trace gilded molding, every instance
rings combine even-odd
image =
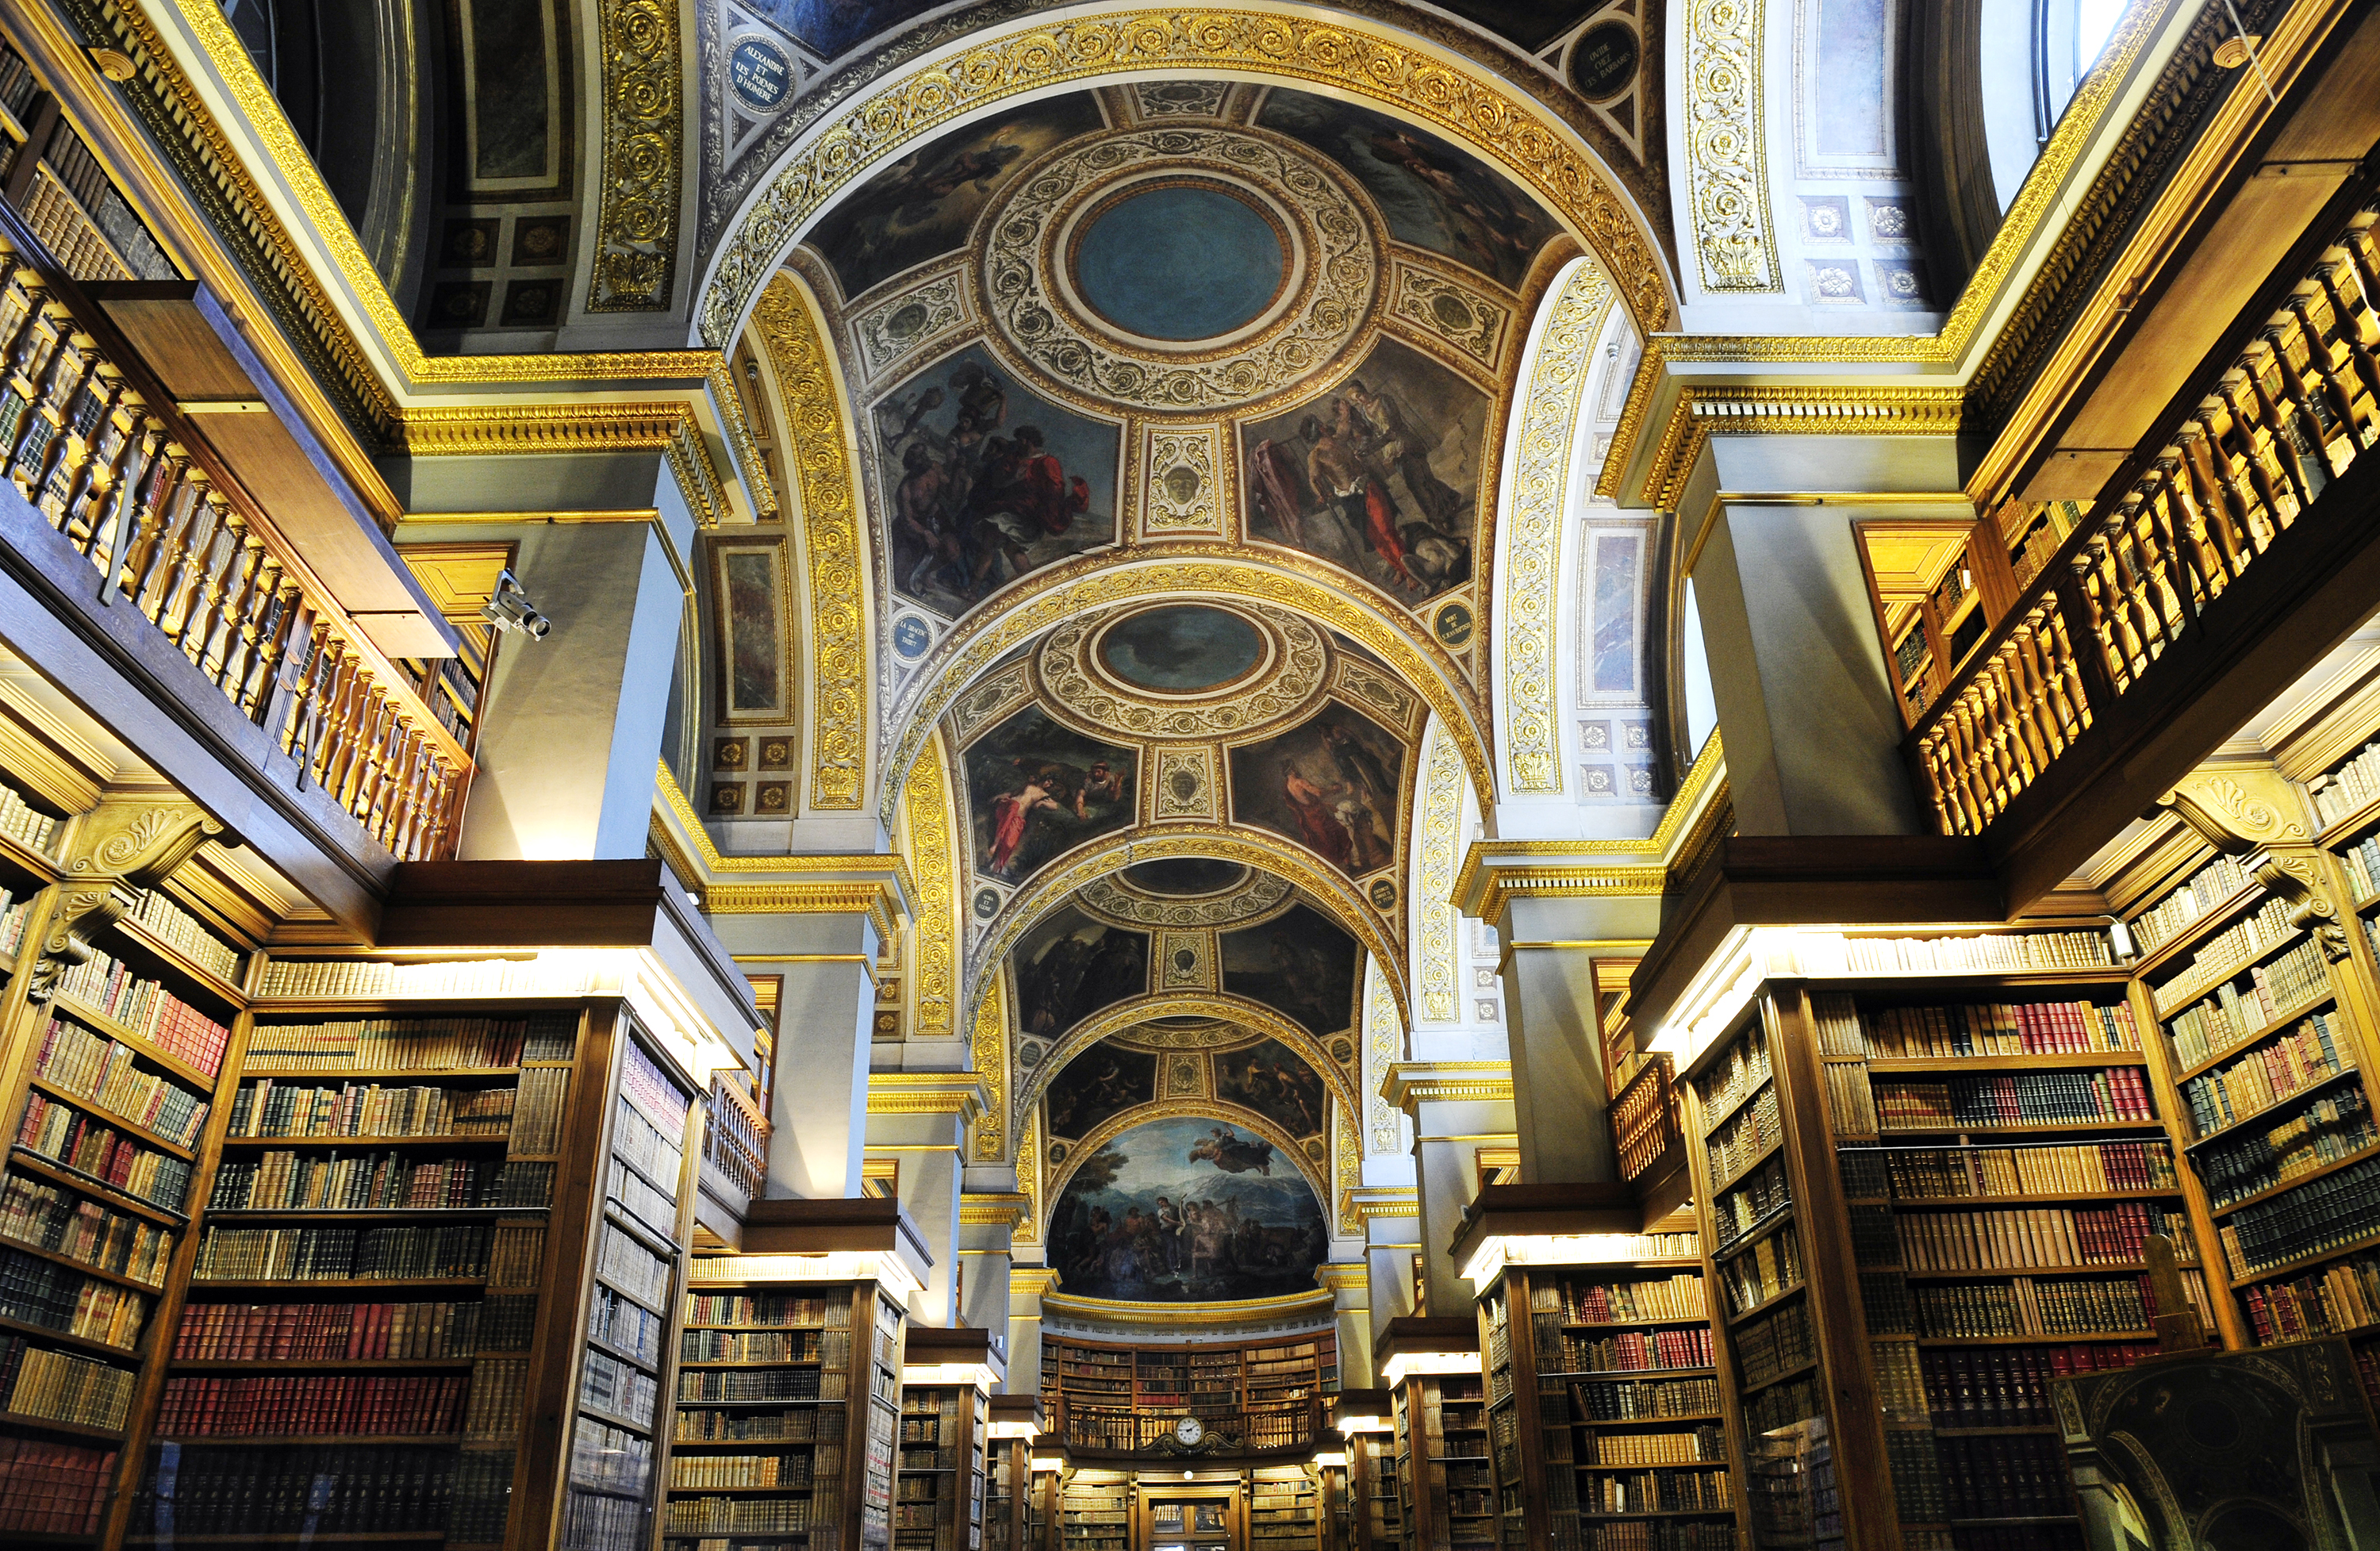
[[[1660,510],[1673,510],[1711,435],[1757,435],[1954,436],[1961,427],[1966,394],[1958,387],[1756,387],[1720,385],[1687,387],[1674,403],[1638,495],[1645,503]],[[1599,495],[1615,491],[1626,457],[1617,439],[1596,487]],[[1647,360],[1670,341],[1656,340],[1647,348]],[[1629,408],[1637,408],[1633,388]]]
[[[1418,915],[1419,1021],[1445,1024],[1459,1021],[1457,914],[1451,901],[1460,835],[1463,788],[1459,757],[1448,739],[1433,737],[1418,803],[1418,877],[1415,903]]]
[[[887,715],[886,725],[901,729],[884,769],[905,771],[933,725],[1000,658],[1068,618],[1127,600],[1171,596],[1275,603],[1338,629],[1380,658],[1423,695],[1433,711],[1451,725],[1483,805],[1492,799],[1491,767],[1479,731],[1485,721],[1463,676],[1436,643],[1388,620],[1416,621],[1375,588],[1336,567],[1287,551],[1269,551],[1260,562],[1234,544],[1185,541],[1151,549],[1149,560],[1122,561],[1103,551],[1048,567],[1002,607],[972,618],[946,635],[920,663],[909,698]],[[889,818],[899,793],[890,777],[879,810]]]
[[[1421,1104],[1446,1102],[1511,1102],[1515,1096],[1509,1061],[1442,1061],[1439,1062],[1402,1062],[1391,1070],[1382,1085],[1383,1096],[1418,1123],[1418,1109]]]
[[[1363,1234],[1363,1219],[1354,1206],[1353,1193],[1361,1184],[1364,1148],[1358,1135],[1354,1112],[1342,1103],[1333,1106],[1332,1145],[1334,1198],[1338,1210],[1338,1232],[1344,1237]]]
[[[1376,963],[1367,963],[1365,1007],[1365,1064],[1361,1081],[1366,1097],[1367,1151],[1373,1155],[1394,1155],[1401,1151],[1402,1133],[1396,1109],[1379,1094],[1378,1084],[1406,1053],[1404,1029],[1394,1000],[1388,991],[1388,978]]]
[[[962,1226],[991,1226],[1014,1231],[1030,1213],[1031,1199],[1022,1193],[963,1193],[960,1199],[959,1220]]]
[[[1487,370],[1494,371],[1501,356],[1512,313],[1509,307],[1491,298],[1482,290],[1399,254],[1392,261],[1388,316],[1455,346]]]
[[[1333,1292],[1369,1290],[1369,1266],[1362,1262],[1332,1262],[1318,1266],[1315,1275],[1318,1285]],[[1342,1193],[1342,1228],[1351,1216],[1357,1225],[1347,1231],[1360,1232],[1361,1215],[1346,1199],[1348,1193]]]
[[[1225,532],[1225,491],[1216,471],[1224,466],[1220,427],[1194,425],[1186,427],[1143,426],[1138,484],[1142,492],[1141,533],[1144,539],[1184,534],[1220,536]]]
[[[957,1114],[967,1124],[975,1124],[985,1113],[986,1097],[979,1077],[975,1073],[951,1072],[870,1072],[868,1078],[867,1112],[873,1115]]]
[[[925,748],[905,789],[905,842],[911,874],[916,882],[913,983],[914,1033],[924,1037],[949,1037],[953,1030],[956,951],[955,866],[957,845],[953,834],[949,786],[939,740]]]
[[[61,870],[61,897],[53,908],[36,951],[26,951],[29,1001],[48,1002],[63,975],[98,951],[91,940],[119,919],[200,847],[226,836],[226,826],[191,803],[179,800],[158,802],[135,793],[104,799],[73,828],[73,853]]]
[[[1314,1291],[1279,1295],[1269,1299],[1207,1303],[1117,1301],[1076,1298],[1045,1290],[1038,1300],[1043,1314],[1073,1318],[1095,1326],[1148,1327],[1176,1330],[1193,1327],[1201,1330],[1285,1320],[1302,1315],[1327,1315],[1335,1310],[1335,1294],[1318,1286]]]
[[[863,806],[868,703],[866,581],[861,527],[841,393],[811,311],[796,280],[781,273],[770,279],[753,316],[754,328],[770,357],[784,411],[794,476],[800,483],[805,571],[808,579],[810,639],[805,659],[809,673],[811,774],[809,807],[816,810],[855,810]],[[929,721],[913,730],[898,755],[899,769],[913,768]],[[888,793],[882,811],[889,818],[897,794]]]
[[[717,527],[727,504],[721,479],[690,405],[677,401],[619,403],[599,402],[425,407],[405,410],[394,431],[400,447],[414,456],[545,454],[591,452],[662,451],[695,521],[705,529]]]
[[[1590,376],[1594,346],[1614,299],[1608,281],[1591,258],[1576,261],[1545,315],[1547,321],[1536,343],[1517,436],[1496,627],[1502,637],[1505,711],[1504,756],[1510,792],[1522,794],[1558,794],[1564,789],[1556,705],[1556,646],[1562,527],[1569,508],[1570,469],[1582,394]]]
[[[1713,731],[1649,836],[1644,839],[1475,841],[1468,847],[1451,891],[1452,901],[1463,913],[1493,921],[1483,907],[1497,863],[1509,858],[1538,864],[1535,871],[1559,876],[1563,871],[1626,872],[1628,862],[1672,866],[1711,823],[1714,815],[1727,806],[1724,752],[1719,733]]]
[[[1322,632],[1300,613],[1259,603],[1245,612],[1231,611],[1254,627],[1270,650],[1257,679],[1234,694],[1191,701],[1139,691],[1099,668],[1091,644],[1099,630],[1119,616],[1113,611],[1073,616],[1058,625],[1031,655],[1032,676],[1046,693],[1049,707],[1088,731],[1126,740],[1181,739],[1216,742],[1245,738],[1267,727],[1305,716],[1330,688],[1335,657]]]
[[[1414,1187],[1374,1186],[1362,1188],[1353,1193],[1358,1213],[1366,1223],[1376,1220],[1411,1220],[1418,1218],[1418,1190]]]
[[[698,313],[701,334],[714,345],[733,338],[741,310],[809,219],[844,187],[951,121],[1004,100],[1065,84],[1164,70],[1233,71],[1261,79],[1311,83],[1419,120],[1481,154],[1568,218],[1605,262],[1645,333],[1668,325],[1670,290],[1658,249],[1590,154],[1572,145],[1571,130],[1480,70],[1450,61],[1360,21],[1244,8],[1184,13],[1123,10],[1047,22],[1029,17],[1002,35],[908,67],[826,124],[790,154],[746,208],[722,243]]]
[[[1760,50],[1765,39],[1763,0],[1687,0],[1683,45],[1683,102],[1688,191],[1702,289],[1717,293],[1771,293],[1782,290],[1768,203]]]
[[[710,915],[834,914],[865,913],[883,941],[893,939],[900,917],[889,883],[854,882],[793,882],[713,885],[704,891],[704,909]]]
[[[1015,1177],[1020,1193],[1026,1195],[1031,1206],[1025,1222],[1012,1233],[1012,1242],[1037,1243],[1042,1242],[1042,1206],[1045,1196],[1039,1114],[1034,1107],[1021,1107],[1017,1113],[1018,1139]]]
[[[1009,1032],[1004,988],[996,975],[977,1010],[970,1035],[974,1069],[983,1083],[987,1100],[983,1119],[975,1129],[974,1154],[978,1162],[998,1162],[1009,1157]]]
[[[759,447],[755,443],[742,395],[737,392],[726,360],[722,357],[708,378],[711,397],[725,428],[727,443],[760,520],[775,520],[780,515],[776,491]]]
[[[1140,894],[1117,873],[1088,880],[1078,892],[1077,903],[1091,915],[1118,924],[1151,928],[1224,928],[1272,914],[1292,893],[1288,881],[1266,873],[1252,873],[1241,886],[1220,895],[1189,899]]]
[[[677,249],[681,169],[684,148],[678,8],[673,0],[599,0],[598,39],[601,58],[602,173],[594,258],[586,306],[591,313],[670,310]]]

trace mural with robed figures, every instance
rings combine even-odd
[[[1366,717],[1332,701],[1319,714],[1287,733],[1231,750],[1232,807],[1234,819],[1273,830],[1309,848],[1353,878],[1365,876],[1395,862],[1397,825],[1403,810],[1404,745]]]
[[[1085,1136],[1124,1109],[1154,1100],[1158,1056],[1153,1051],[1135,1050],[1102,1041],[1072,1060],[1049,1087],[1045,1106],[1045,1123],[1048,1135],[1069,1138]],[[1128,934],[1115,933],[1120,940]]]
[[[1013,951],[1012,961],[1017,991],[1018,1028],[1026,1035],[1056,1036],[1100,1009],[1148,992],[1148,934],[1100,923],[1069,903],[1036,924]],[[1104,1065],[1096,1062],[1080,1079],[1108,1092],[1099,1079]],[[1152,1095],[1154,1061],[1139,1084],[1143,1100]],[[1059,1081],[1074,1077],[1088,1057],[1072,1064]],[[1094,1121],[1063,1134],[1080,1135],[1098,1123]]]
[[[1038,707],[1026,707],[968,747],[965,758],[977,871],[1012,883],[1023,879],[1050,859],[1085,841],[1125,827],[1133,818],[1137,759],[1131,749],[1089,738],[1058,723]]]
[[[829,212],[805,240],[832,266],[845,298],[855,297],[893,275],[959,248],[978,215],[1026,166],[1067,139],[1105,126],[1093,95],[1080,92],[1034,103],[978,121],[927,145],[878,174]],[[865,9],[859,6],[820,5],[819,0],[776,0],[801,9]]]
[[[1355,1018],[1354,1001],[1361,953],[1354,939],[1316,909],[1301,903],[1269,921],[1220,935],[1222,982],[1225,991],[1269,1005],[1318,1036],[1347,1029]]]
[[[1325,1219],[1314,1190],[1296,1164],[1247,1128],[1207,1117],[1173,1116],[1132,1127],[1081,1161],[1059,1198],[1049,1227],[1050,1263],[1059,1273],[1059,1290],[1072,1296],[1135,1301],[1213,1302],[1264,1298],[1310,1290],[1329,1246]]]
[[[1424,602],[1468,581],[1473,574],[1482,460],[1490,404],[1488,394],[1406,345],[1383,339],[1339,390],[1277,416],[1246,424],[1241,430],[1251,537],[1295,548],[1354,572],[1409,603]]]
[[[1121,445],[1117,427],[1075,413],[1014,382],[978,343],[915,375],[877,404],[870,418],[895,590],[953,619],[1005,583],[1057,561],[1116,540],[1115,493]]]
[[[1256,1111],[1293,1136],[1304,1137],[1323,1133],[1327,1122],[1328,1091],[1323,1080],[1300,1055],[1278,1040],[1269,1039],[1245,1048],[1221,1053],[1214,1058],[1216,1097]]]
[[[1372,195],[1395,238],[1474,268],[1510,289],[1518,288],[1541,246],[1559,230],[1551,218],[1515,185],[1475,158],[1427,132],[1353,103],[1293,91],[1275,90],[1268,97],[1255,122],[1311,145],[1344,167]]]

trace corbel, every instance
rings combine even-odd
[[[2337,908],[2307,854],[2287,854],[2276,848],[2310,846],[2313,837],[2304,825],[2289,816],[2291,796],[2287,782],[2275,771],[2240,771],[2249,784],[2230,774],[2195,775],[2160,799],[2157,807],[2170,810],[2187,826],[2220,852],[2233,856],[2272,895],[2293,903],[2291,926],[2313,934],[2329,962],[2342,962],[2350,956],[2350,937]]]
[[[112,926],[209,840],[237,846],[225,826],[188,802],[144,799],[105,800],[79,825],[75,852],[65,867],[62,901],[44,937],[29,978],[28,998],[36,1003],[51,1000],[63,975],[91,958],[93,939]]]

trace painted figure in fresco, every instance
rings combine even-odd
[[[1324,743],[1343,780],[1375,804],[1394,803],[1399,789],[1378,757],[1365,745],[1341,721],[1326,721],[1323,730]]]
[[[1122,806],[1127,802],[1129,782],[1123,773],[1113,769],[1107,760],[1099,760],[1092,764],[1082,794],[1086,803]]]
[[[1439,198],[1452,239],[1489,275],[1505,273],[1505,265],[1524,270],[1535,247],[1532,224],[1511,199],[1482,177],[1466,177],[1455,167],[1443,162],[1412,134],[1384,130],[1372,134],[1368,148],[1377,160],[1404,171]]]
[[[1257,1172],[1269,1177],[1273,1154],[1272,1145],[1258,1138],[1240,1138],[1232,1127],[1219,1126],[1213,1128],[1208,1137],[1200,1139],[1187,1153],[1188,1161],[1209,1161],[1227,1173]]]
[[[1091,955],[1091,946],[1082,936],[1070,934],[1049,945],[1030,967],[1030,983],[1021,988],[1022,1017],[1025,1027],[1034,1033],[1055,1034],[1072,1022],[1071,1013]]]
[[[1386,391],[1374,392],[1360,379],[1350,382],[1347,397],[1356,420],[1362,444],[1384,484],[1389,471],[1401,476],[1424,522],[1441,530],[1451,530],[1460,516],[1463,503],[1461,495],[1437,477],[1431,467],[1427,447],[1401,399]]]
[[[1027,828],[1037,812],[1049,811],[1062,815],[1066,810],[1064,780],[1056,766],[1045,766],[1027,776],[1021,789],[993,798],[994,833],[986,858],[988,870],[1005,877],[1027,831]],[[1077,797],[1077,817],[1081,813]]]
[[[1298,442],[1284,443],[1267,439],[1259,441],[1249,455],[1255,503],[1260,515],[1269,520],[1290,544],[1303,550],[1309,547],[1304,526],[1304,515],[1314,504],[1313,495],[1295,450]],[[1317,425],[1309,416],[1306,424]]]
[[[1182,1214],[1165,1195],[1160,1195],[1158,1199],[1156,1221],[1167,1273],[1178,1275],[1182,1268],[1184,1221]]]
[[[1411,590],[1424,587],[1407,569],[1393,502],[1385,485],[1374,475],[1366,459],[1351,406],[1344,398],[1333,399],[1328,424],[1308,416],[1301,425],[1301,436],[1312,442],[1306,472],[1317,496],[1328,502],[1349,534],[1361,537],[1385,563],[1396,583]]]
[[[1284,761],[1281,767],[1282,787],[1304,843],[1343,870],[1352,870],[1353,859],[1345,829],[1338,821],[1329,801],[1329,794],[1310,781],[1293,761]]]

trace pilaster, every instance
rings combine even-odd
[[[1423,1256],[1425,1308],[1415,1312],[1434,1318],[1469,1315],[1472,1303],[1448,1249],[1463,1210],[1476,1194],[1479,1185],[1477,1155],[1481,1147],[1510,1147],[1514,1140],[1512,1066],[1503,1061],[1414,1061],[1396,1064],[1383,1084],[1383,1094],[1412,1119],[1415,1133],[1416,1217]]]
[[[1058,1275],[1045,1265],[1013,1265],[1009,1278],[1007,1326],[1010,1343],[1008,1383],[1012,1393],[1038,1394],[1040,1381],[1042,1300],[1057,1284]]]
[[[866,1150],[871,1154],[894,1156],[899,1163],[896,1196],[925,1239],[935,1260],[923,1285],[911,1300],[912,1315],[922,1324],[946,1327],[959,1324],[962,1177],[968,1129],[985,1111],[981,1083],[970,1072],[876,1072],[868,1074]]]

